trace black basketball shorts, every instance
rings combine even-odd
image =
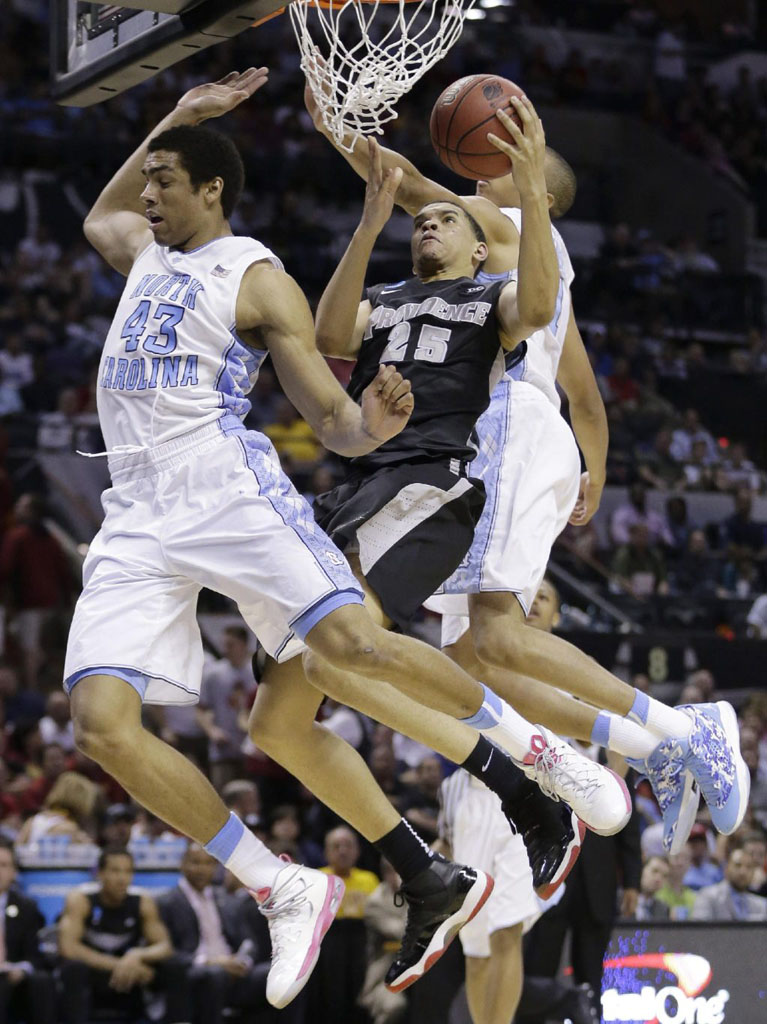
[[[378,596],[385,612],[397,626],[405,630],[422,604],[459,565],[469,548],[484,505],[485,493],[482,483],[467,476],[465,465],[457,460],[442,462],[418,462],[386,467],[364,475],[354,475],[337,487],[315,499],[314,512],[318,524],[342,551],[358,552],[363,573],[370,587]]]

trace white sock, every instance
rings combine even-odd
[[[592,742],[629,758],[645,760],[657,746],[659,741],[658,737],[645,728],[628,719],[602,710],[597,716],[591,735]]]
[[[203,847],[230,871],[249,889],[255,892],[265,889],[271,889],[278,874],[286,865],[265,846],[243,823],[236,814],[231,813],[229,819],[219,832]]]
[[[516,761],[522,761],[529,751],[532,737],[540,731],[520,715],[509,705],[483,684],[484,698],[482,706],[475,715],[462,721],[473,727],[511,755]]]
[[[658,701],[639,690],[635,690],[635,701],[626,717],[640,725],[644,726],[657,736],[661,738],[685,738],[689,736],[692,730],[692,719],[683,712],[670,707]]]

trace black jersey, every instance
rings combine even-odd
[[[470,439],[476,421],[488,405],[491,393],[504,370],[503,351],[500,345],[495,306],[505,281],[485,283],[467,277],[424,283],[415,277],[392,285],[380,285],[368,288],[367,296],[373,307],[347,391],[358,402],[365,387],[374,379],[380,363],[393,364],[411,383],[415,401],[414,412],[403,431],[371,453],[350,460],[353,468],[365,471],[414,460],[472,459],[476,453]]]
[[[143,937],[143,930],[140,912],[140,895],[128,894],[118,906],[107,906],[101,901],[99,893],[88,894],[90,911],[84,925],[83,944],[109,955],[120,957],[130,949],[140,945]]]

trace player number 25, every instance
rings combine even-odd
[[[444,362],[447,354],[451,333],[450,329],[424,324],[421,329],[412,358],[437,363]],[[393,327],[388,336],[388,343],[380,358],[380,363],[404,361],[406,355],[406,349],[410,338],[411,326],[409,322],[404,321]]]
[[[151,354],[160,355],[167,355],[177,347],[176,327],[184,316],[185,307],[162,302],[157,307],[150,321],[150,326],[154,326],[155,320],[159,325],[159,334],[148,334],[143,341],[143,349]],[[136,350],[147,326],[152,301],[146,299],[141,301],[133,312],[126,320],[121,333],[121,339],[125,341],[125,352],[132,352]]]

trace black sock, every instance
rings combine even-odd
[[[394,829],[372,844],[390,862],[405,884],[430,865],[434,855],[425,842],[415,831],[406,820],[402,819]]]
[[[515,800],[529,789],[529,780],[506,752],[496,746],[483,735],[479,735],[476,746],[461,766],[473,776],[481,781],[491,790],[498,795],[504,804]]]

